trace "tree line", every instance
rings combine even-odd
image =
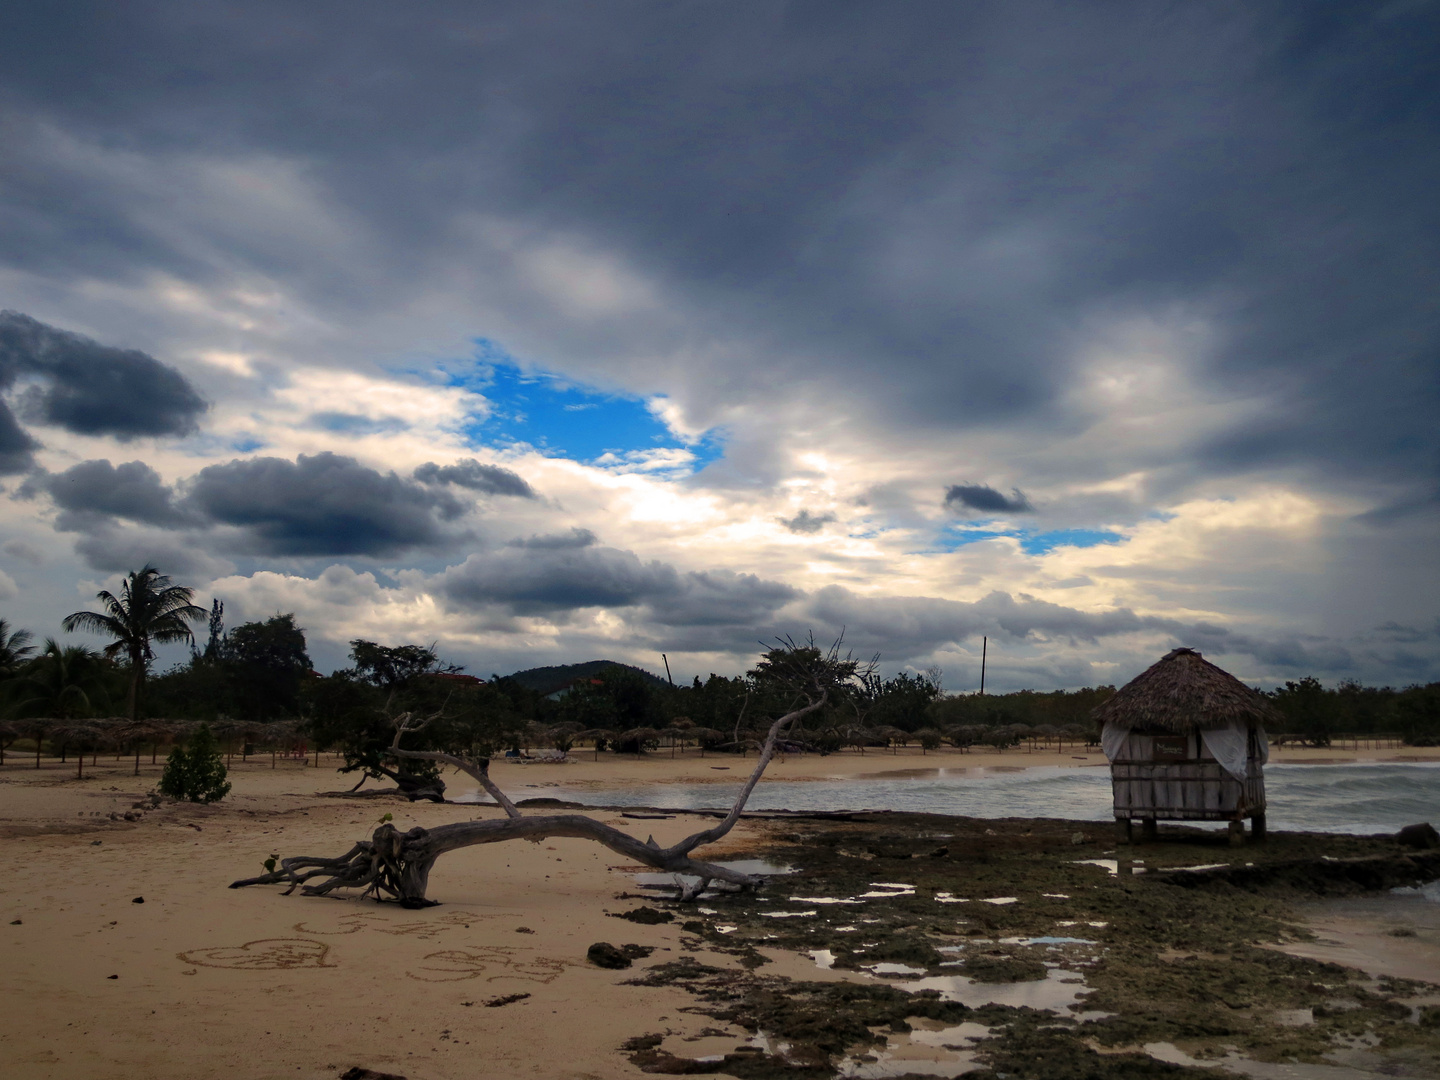
[[[386,755],[397,726],[408,724],[407,746],[416,751],[461,753],[477,758],[542,749],[629,753],[685,750],[747,754],[757,749],[773,721],[794,706],[781,685],[749,673],[733,677],[712,674],[680,685],[616,664],[547,694],[506,677],[475,678],[441,657],[434,646],[350,641],[349,666],[326,676],[313,670],[304,632],[291,612],[226,628],[222,601],[199,608],[190,590],[148,566],[125,577],[119,594],[98,593],[100,611],[75,611],[61,625],[112,638],[102,651],[47,639],[38,647],[30,634],[0,621],[0,757],[20,739],[28,740],[38,766],[42,743],[63,757],[110,748],[141,752],[188,736],[203,723],[229,748],[314,746],[341,755],[341,770],[364,780],[388,780],[415,797],[440,798],[443,788],[436,764]],[[780,749],[826,752],[949,747],[1092,744],[1099,738],[1090,712],[1116,691],[1110,685],[1071,691],[946,695],[938,670],[879,677],[874,661],[786,732]],[[1440,742],[1440,683],[1397,690],[1344,682],[1332,689],[1306,677],[1270,694],[1284,720],[1274,733],[1325,746],[1335,734],[1396,735],[1417,746]],[[189,643],[190,658],[153,677],[154,643]],[[205,623],[203,642],[191,628]]]

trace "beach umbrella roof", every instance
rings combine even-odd
[[[1197,650],[1177,647],[1122,688],[1092,712],[1097,721],[1124,729],[1156,729],[1177,733],[1189,733],[1203,729],[1261,724],[1279,718],[1276,710],[1269,700],[1214,664],[1205,661]]]

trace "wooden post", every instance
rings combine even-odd
[[[1230,821],[1228,825],[1229,839],[1230,846],[1235,847],[1244,845],[1244,823],[1242,819],[1236,819]]]
[[[1266,837],[1266,816],[1263,811],[1252,816],[1251,834],[1253,842],[1263,842]]]
[[[1133,836],[1132,823],[1131,819],[1125,818],[1120,819],[1116,819],[1116,843],[1123,845],[1129,845],[1133,843]]]
[[[1158,828],[1156,819],[1152,818],[1142,819],[1142,842],[1155,842],[1158,838]]]

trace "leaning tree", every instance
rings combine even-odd
[[[799,721],[843,695],[861,672],[852,657],[838,655],[839,641],[826,652],[810,641],[801,646],[787,639],[765,653],[751,675],[758,682],[787,695],[789,707],[770,723],[758,762],[725,818],[712,828],[697,832],[669,847],[661,847],[651,838],[644,841],[582,814],[525,815],[488,776],[489,757],[466,749],[484,745],[483,733],[468,725],[457,726],[447,737],[447,750],[410,750],[402,745],[412,733],[429,732],[449,722],[443,710],[422,716],[407,712],[394,716],[394,734],[388,752],[393,758],[453,766],[474,778],[505,812],[503,818],[452,823],[428,829],[417,826],[403,833],[387,822],[338,858],[297,856],[280,860],[278,867],[263,875],[234,882],[232,888],[261,884],[289,884],[287,895],[298,887],[305,895],[327,895],[338,889],[363,889],[362,895],[397,901],[406,908],[436,904],[426,896],[429,874],[439,856],[461,848],[524,838],[534,840],[557,836],[588,838],[640,863],[662,871],[690,875],[695,879],[682,888],[681,900],[693,900],[716,880],[741,888],[758,886],[760,878],[691,856],[696,849],[716,842],[731,831],[774,754],[779,740]]]

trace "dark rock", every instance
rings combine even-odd
[[[132,899],[132,904],[141,904],[145,903],[144,896],[138,896]]]
[[[675,917],[673,913],[646,907],[641,907],[631,911],[616,913],[607,913],[612,917],[624,919],[638,924],[653,925],[672,922]]]
[[[118,974],[113,974],[109,976],[108,975],[107,979],[112,980],[118,980],[119,977]]]
[[[645,958],[651,955],[654,951],[654,947],[638,945],[639,944],[628,944],[621,947],[621,952],[628,958],[632,960]]]
[[[490,999],[484,1002],[484,1007],[491,1008],[497,1008],[527,999],[531,997],[530,993],[522,992],[498,997]]]
[[[339,1080],[407,1080],[403,1075],[380,1072],[366,1068],[355,1066],[340,1074]]]
[[[622,969],[629,968],[632,964],[632,958],[619,948],[607,942],[597,942],[588,948],[587,955],[589,961],[600,967],[610,969]]]
[[[1395,839],[1403,846],[1418,849],[1433,849],[1440,848],[1440,834],[1430,823],[1419,823],[1404,827],[1397,833]]]

